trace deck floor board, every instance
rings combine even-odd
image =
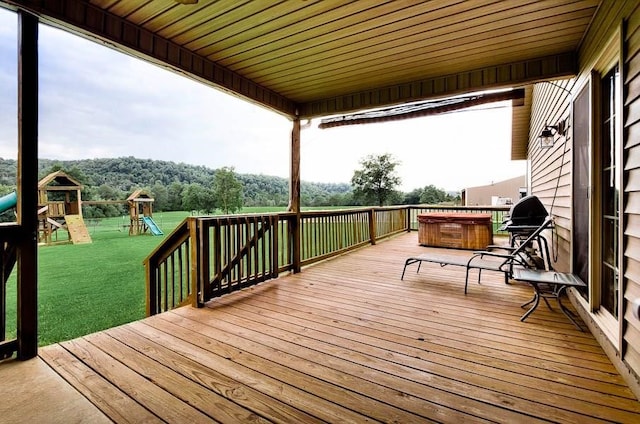
[[[405,258],[427,251],[418,245],[415,231],[306,268],[299,274],[289,275],[213,300],[201,309],[185,307],[129,324],[39,349],[42,360],[114,422],[278,422],[282,423],[345,422],[389,422],[406,423],[429,422],[581,422],[640,422],[640,404],[590,333],[578,331],[553,303],[551,311],[543,304],[524,322],[518,321],[524,310],[519,306],[531,298],[532,288],[522,283],[505,284],[502,274],[485,272],[480,285],[472,273],[467,296],[464,292],[464,268],[427,263],[408,267],[404,280],[400,280]],[[432,249],[465,255],[470,252]]]

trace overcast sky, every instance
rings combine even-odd
[[[40,158],[67,160],[129,156],[178,162],[217,168],[230,165],[238,172],[288,177],[291,122],[280,115],[103,46],[46,26],[41,26],[39,39],[40,87]],[[525,174],[525,161],[510,161],[511,112],[509,106],[387,123],[341,127],[319,130],[315,121],[301,133],[301,176],[303,181],[348,183],[362,158],[370,154],[391,153],[401,163],[398,169],[402,182],[401,190],[408,191],[431,184],[439,188],[458,191],[462,188],[487,184]],[[17,134],[16,118],[17,78],[16,48],[17,14],[0,8],[0,158],[16,158]]]

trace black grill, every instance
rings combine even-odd
[[[512,231],[527,230],[522,227],[533,227],[534,229],[541,225],[549,214],[544,206],[537,196],[529,195],[521,199],[511,207],[509,214],[503,222],[500,230],[505,231]]]
[[[510,246],[517,245],[528,239],[530,235],[536,231],[542,225],[549,225],[545,222],[549,214],[540,200],[535,195],[530,195],[521,199],[511,207],[509,214],[502,223],[500,230],[510,232]],[[544,269],[553,270],[552,266],[547,241],[541,234],[536,238],[537,250],[531,244],[527,250],[528,258],[533,268]],[[552,225],[547,228],[553,228]]]

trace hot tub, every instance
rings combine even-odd
[[[442,247],[464,249],[483,250],[489,245],[493,243],[493,227],[491,214],[473,213],[427,213],[423,214],[418,214],[419,231],[418,237],[420,245],[435,247]]]

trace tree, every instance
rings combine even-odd
[[[167,187],[160,182],[161,181],[156,181],[150,190],[153,196],[154,200],[154,209],[158,211],[166,211],[170,209],[168,209],[169,203],[169,198],[168,191]]]
[[[184,188],[183,183],[173,181],[169,186],[167,192],[168,200],[168,205],[166,210],[171,211],[176,211],[183,210],[182,197],[182,192]]]
[[[437,204],[446,201],[448,196],[444,190],[436,188],[434,185],[428,185],[423,188],[422,193],[420,197],[420,203],[427,204]]]
[[[378,156],[370,155],[360,161],[362,168],[355,171],[351,181],[354,188],[354,196],[363,200],[365,204],[377,203],[379,206],[383,206],[390,198],[392,194],[396,191],[396,187],[401,183],[401,179],[396,173],[396,168],[399,164],[391,154],[386,153]]]
[[[120,190],[111,186],[106,184],[101,184],[103,185],[98,186],[96,191],[99,199],[106,200],[119,200],[123,199],[124,195]]]
[[[233,167],[222,167],[216,171],[213,183],[213,191],[217,206],[219,207],[224,214],[234,213],[240,210],[243,205],[242,199],[243,193],[243,186],[236,176]]]
[[[215,209],[215,202],[213,193],[210,189],[205,187],[198,183],[193,183],[185,186],[182,192],[182,203],[185,210],[200,211],[207,213],[212,213]]]
[[[414,189],[414,190],[410,192],[405,194],[404,203],[404,204],[415,205],[420,203],[420,198],[422,193],[422,189]]]

